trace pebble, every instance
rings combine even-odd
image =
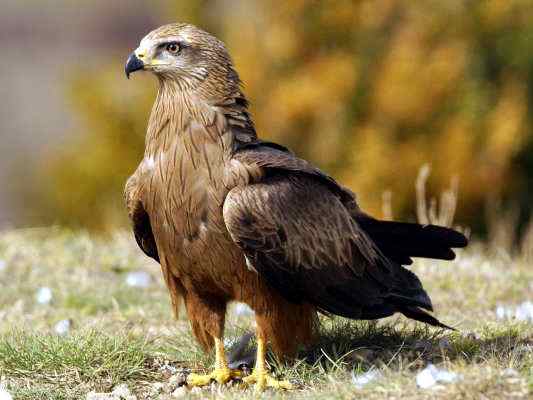
[[[376,369],[372,369],[362,374],[358,374],[356,375],[352,370],[352,382],[355,386],[356,388],[361,389],[365,386],[371,382],[379,379],[382,377],[382,373],[378,370]]]
[[[114,400],[114,399],[111,394],[99,393],[97,393],[93,391],[92,391],[86,394],[86,400]]]
[[[53,297],[52,290],[48,287],[43,287],[39,288],[36,295],[36,299],[39,304],[46,304],[50,303]]]
[[[533,322],[533,302],[529,301],[525,301],[517,306],[512,306],[498,305],[496,309],[496,315],[498,319],[511,319],[515,318],[516,320],[521,321]]]
[[[518,306],[515,312],[515,318],[520,321],[526,321],[533,322],[533,302],[527,301],[525,302],[524,302]]]
[[[2,386],[0,386],[0,400],[13,400],[13,399],[10,393]]]
[[[126,384],[122,384],[115,387],[111,393],[97,393],[93,391],[89,392],[86,396],[86,400],[137,400],[137,397],[131,393]]]
[[[165,376],[169,377],[172,376],[177,373],[178,369],[174,366],[166,364],[159,367],[159,371]]]
[[[181,386],[174,390],[171,395],[174,398],[181,398],[187,396],[188,392],[189,392],[185,386]]]
[[[439,383],[451,383],[455,382],[461,378],[459,374],[442,369],[439,369],[432,364],[429,364],[426,368],[417,374],[416,379],[417,386],[423,389],[427,389],[432,387]]]
[[[478,341],[481,340],[481,336],[479,333],[475,332],[471,331],[473,332],[467,332],[462,334],[462,337],[468,340],[474,341]]]
[[[69,333],[71,326],[71,322],[69,319],[65,319],[60,321],[55,324],[54,329],[55,333],[61,336],[65,336]]]
[[[242,303],[236,303],[234,307],[234,312],[236,316],[243,317],[250,317],[254,315],[254,311],[246,304]]]
[[[121,384],[114,388],[112,394],[116,397],[121,400],[135,400],[137,399],[135,395],[131,394],[131,393],[126,384]]]
[[[0,259],[0,271],[1,271],[5,270],[7,266],[7,262],[4,260]]]
[[[168,383],[174,387],[178,387],[186,385],[187,381],[187,376],[189,375],[190,371],[182,369],[176,373],[169,378]]]
[[[135,272],[131,272],[127,274],[126,281],[127,285],[133,287],[146,288],[150,286],[151,282],[151,275],[144,271],[137,271]]]
[[[155,394],[159,394],[165,391],[165,389],[166,385],[162,382],[156,382],[151,385],[151,391]]]
[[[519,377],[520,375],[518,371],[516,369],[512,368],[505,368],[507,369],[503,370],[502,375],[506,377]]]

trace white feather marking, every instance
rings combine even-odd
[[[257,271],[247,256],[245,256],[245,259],[247,267],[249,270],[257,273]]]
[[[144,161],[146,166],[148,170],[150,170],[154,169],[155,165],[155,161],[153,156],[148,156],[150,157],[145,157]]]

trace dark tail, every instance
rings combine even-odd
[[[419,257],[446,260],[452,260],[456,257],[452,249],[465,247],[468,243],[467,238],[459,232],[452,229],[433,225],[425,225],[387,221],[382,221],[365,216],[361,216],[357,221],[361,227],[370,237],[376,244],[386,257],[403,265],[410,265],[412,262],[412,257]]]
[[[425,311],[417,307],[403,307],[398,310],[404,315],[409,318],[429,324],[435,326],[447,329],[454,330],[456,329],[444,324],[434,317]]]
[[[467,246],[469,240],[462,234],[452,229],[433,225],[425,225],[387,221],[381,221],[365,215],[361,215],[356,219],[360,226],[368,235],[387,258],[402,265],[411,265],[413,257],[419,257],[446,260],[452,260],[456,257],[453,249]],[[388,298],[388,306],[410,318],[442,328],[454,329],[442,323],[424,310],[433,311],[430,299],[416,275],[404,268],[400,268],[395,287]],[[375,310],[367,309],[368,318],[376,315]]]

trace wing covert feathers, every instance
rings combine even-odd
[[[386,317],[398,311],[409,317],[437,326],[447,327],[422,309],[432,311],[431,301],[415,274],[405,269],[402,264],[411,264],[411,257],[454,258],[453,247],[463,247],[466,243],[464,236],[450,229],[433,226],[382,222],[367,216],[360,211],[352,193],[338,184],[331,178],[304,160],[299,159],[283,148],[263,143],[252,143],[236,153],[235,158],[245,164],[263,168],[262,179],[245,186],[238,186],[230,191],[224,203],[224,221],[233,240],[243,251],[247,259],[264,279],[290,301],[310,303],[322,311],[351,318],[372,319]]]
[[[390,315],[404,306],[431,308],[431,304],[416,276],[399,265],[389,262],[361,229],[337,196],[331,192],[325,184],[310,177],[289,174],[285,176],[273,176],[253,185],[234,188],[227,197],[224,206],[224,220],[232,238],[240,247],[260,275],[290,301],[310,303],[322,311],[352,318],[373,319]]]

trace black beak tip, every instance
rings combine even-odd
[[[134,54],[136,53],[131,53],[128,58],[125,65],[125,73],[128,80],[131,73],[144,68],[144,63]]]

